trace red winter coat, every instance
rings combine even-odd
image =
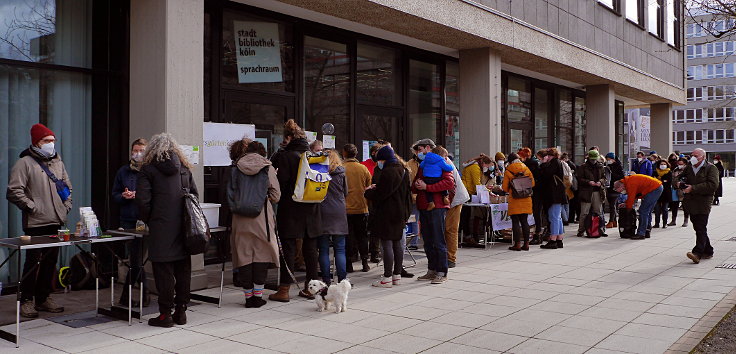
[[[452,202],[455,192],[455,181],[452,172],[443,172],[441,181],[434,184],[428,184],[426,191],[433,193],[433,200],[436,208],[442,208],[449,209],[451,205],[444,203],[443,197],[441,192],[448,191],[448,199]],[[423,171],[420,167],[412,184],[412,193],[417,194],[416,203],[418,210],[427,210],[428,204],[427,195],[424,190],[420,190],[415,187],[415,181],[423,178]]]

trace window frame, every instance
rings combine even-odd
[[[597,3],[605,8],[610,11],[619,16],[621,16],[621,0],[596,0]],[[610,5],[603,1],[610,1],[612,5]]]

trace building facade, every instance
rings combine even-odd
[[[409,158],[411,142],[428,137],[448,147],[456,161],[465,161],[481,153],[510,152],[526,145],[536,150],[557,145],[581,162],[588,146],[599,145],[602,151],[624,152],[624,107],[649,106],[651,111],[651,145],[657,150],[672,150],[672,106],[686,103],[683,46],[682,4],[680,0],[430,0],[232,0],[91,0],[71,2],[48,0],[11,0],[0,7],[1,26],[15,23],[17,28],[4,28],[0,33],[16,33],[0,41],[0,126],[7,139],[0,139],[0,189],[6,187],[8,170],[29,142],[27,129],[35,122],[44,122],[56,131],[72,177],[76,206],[92,206],[107,227],[117,227],[115,207],[109,192],[117,168],[127,162],[130,141],[167,130],[185,145],[202,146],[204,122],[252,124],[271,153],[279,145],[283,121],[293,117],[307,130],[319,132],[326,122],[335,126],[336,145],[355,143],[363,156],[366,144],[378,139],[390,140],[401,155]],[[225,168],[204,165],[201,156],[194,173],[204,201],[221,202]],[[0,224],[4,235],[21,235],[19,212],[5,203],[0,208]],[[30,20],[42,24],[33,31],[22,25]]]
[[[673,145],[676,150],[686,153],[698,147],[704,148],[708,153],[708,159],[720,154],[726,169],[732,172],[736,166],[736,138],[733,133],[736,128],[736,36],[713,37],[703,26],[711,26],[716,30],[725,30],[736,26],[736,19],[725,20],[721,19],[714,21],[710,15],[706,14],[687,19],[686,30],[687,44],[686,48],[687,62],[687,105],[676,108],[673,114]]]

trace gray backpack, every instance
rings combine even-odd
[[[231,177],[227,189],[227,194],[228,204],[232,213],[248,217],[257,217],[260,213],[266,202],[268,190],[268,166],[265,167],[255,175],[247,175],[243,173],[234,165],[231,169]]]

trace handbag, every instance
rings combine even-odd
[[[321,154],[312,154],[308,152],[301,153],[294,192],[292,198],[295,202],[306,203],[321,203],[326,198],[327,192],[331,178],[328,171],[330,162],[328,156]]]
[[[63,180],[59,180],[49,169],[47,165],[43,163],[38,159],[34,158],[34,159],[55,185],[58,194],[62,202],[64,202],[69,199],[70,195],[71,195],[71,191],[68,186]]]
[[[185,235],[185,247],[190,255],[203,254],[206,250],[211,236],[208,223],[201,208],[197,197],[190,192],[190,186],[187,179],[185,188],[184,177],[190,175],[181,169],[180,171],[181,182],[183,193],[183,200],[185,212],[184,215],[184,223],[183,227]]]

